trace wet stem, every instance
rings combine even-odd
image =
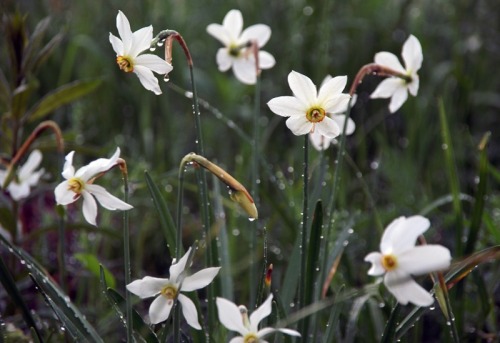
[[[306,293],[305,295],[306,284],[305,286],[306,278],[307,241],[308,236],[307,233],[308,211],[308,161],[309,139],[308,135],[305,135],[303,148],[304,150],[303,177],[303,202],[302,219],[301,238],[300,255],[301,259],[299,281],[300,279],[299,288],[299,309],[307,304],[305,304]]]
[[[130,241],[129,218],[129,214],[126,209],[123,213],[123,233],[124,255],[125,284],[126,285],[131,284],[131,273],[130,250]],[[133,342],[132,337],[133,324],[132,311],[132,306],[130,293],[125,289],[126,310],[126,314],[127,342]],[[124,185],[124,201],[128,204],[128,178],[126,170],[122,170],[123,179]]]

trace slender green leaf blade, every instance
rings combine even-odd
[[[82,97],[95,90],[100,85],[101,81],[99,80],[93,80],[91,81],[76,81],[62,86],[54,90],[46,95],[27,112],[26,117],[31,122],[40,120],[55,110],[62,106],[70,103]]]
[[[169,248],[171,252],[176,251],[176,230],[174,222],[165,200],[162,195],[159,189],[153,181],[150,176],[146,170],[145,174],[147,185],[151,194],[156,209],[157,209],[160,219],[160,224],[164,237]],[[183,246],[179,247],[180,251],[180,255],[184,255]]]

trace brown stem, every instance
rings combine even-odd
[[[49,129],[53,131],[56,137],[56,141],[57,147],[58,152],[63,153],[64,151],[64,141],[61,130],[57,124],[52,120],[42,122],[36,127],[23,144],[16,153],[10,162],[8,169],[7,177],[6,177],[2,188],[6,187],[10,181],[14,168],[22,157],[24,156],[31,145],[34,141],[44,130]]]
[[[374,74],[374,75],[390,77],[391,76],[401,78],[407,82],[411,82],[411,78],[409,75],[405,74],[399,72],[381,65],[374,63],[369,63],[371,64],[364,65],[358,72],[351,86],[349,93],[352,97],[356,91],[357,87],[362,81],[364,77],[368,74]]]

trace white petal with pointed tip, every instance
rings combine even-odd
[[[202,288],[206,287],[210,283],[211,283],[218,273],[221,267],[210,267],[201,270],[196,273],[185,278],[182,283],[181,290],[187,292],[196,290]]]
[[[161,289],[170,283],[169,279],[151,277],[147,276],[142,279],[136,280],[130,283],[126,286],[127,290],[141,298],[146,298],[154,296],[160,293]]]
[[[241,314],[237,306],[232,302],[228,300],[223,298],[217,297],[216,303],[218,310],[218,314],[219,320],[228,330],[235,331],[244,336],[249,330],[244,326],[242,319]]]
[[[173,306],[174,301],[165,297],[161,295],[157,297],[151,304],[149,310],[149,314],[150,320],[152,324],[157,324],[162,322],[168,319],[170,313]]]
[[[189,325],[194,328],[198,330],[202,329],[199,323],[198,318],[196,307],[192,301],[186,296],[182,294],[178,294],[178,301],[180,302],[183,315]]]

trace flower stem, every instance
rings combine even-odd
[[[307,236],[308,214],[308,161],[309,139],[308,135],[304,135],[304,145],[303,147],[304,151],[303,174],[303,199],[302,222],[301,237],[300,254],[301,260],[299,278],[299,294],[298,298],[299,300],[298,309],[299,309],[306,305],[305,302],[306,295],[305,293],[306,285],[305,286],[306,276],[307,242],[308,234]],[[307,333],[303,333],[304,335]]]
[[[205,169],[199,168],[196,174],[198,184],[202,218],[202,224],[206,241],[205,260],[208,266],[214,265],[217,263],[216,259],[213,255],[213,251],[211,242],[209,204],[206,174]],[[181,46],[185,54],[189,68],[192,92],[193,96],[193,112],[195,119],[196,141],[196,153],[203,156],[205,155],[204,151],[203,140],[201,125],[201,114],[199,110],[198,98],[197,93],[194,75],[193,62],[192,58],[186,43],[180,34],[174,31],[169,31],[166,39],[175,39]],[[208,333],[213,332],[215,325],[215,308],[214,304],[215,296],[214,282],[208,286],[208,301],[207,306],[208,310],[209,326]],[[167,41],[166,48],[171,45]]]
[[[259,168],[260,150],[260,146],[259,142],[260,136],[260,129],[259,125],[260,119],[260,73],[257,73],[255,88],[254,103],[253,133],[251,179],[251,191],[256,206],[258,207],[259,203],[259,199],[258,186],[260,182]],[[250,290],[250,304],[254,304],[257,305],[257,288],[260,272],[255,260],[256,254],[255,254],[257,243],[257,220],[249,223],[251,227],[251,237],[249,245],[250,255]]]
[[[129,219],[129,215],[128,211],[123,211],[123,235],[124,257],[125,285],[131,284],[131,273],[130,250],[130,240]],[[132,308],[131,297],[130,293],[125,288],[126,313],[127,343],[133,342],[133,325]],[[129,190],[128,185],[128,176],[127,167],[125,161],[119,158],[119,166],[122,173],[124,185],[124,201],[128,204],[128,194]]]

